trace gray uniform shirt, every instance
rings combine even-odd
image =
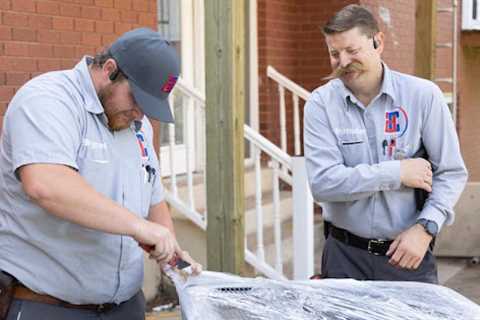
[[[304,141],[307,172],[314,199],[323,203],[324,217],[335,225],[363,237],[369,238],[392,239],[415,223],[417,219],[424,218],[435,221],[440,229],[445,222],[452,223],[454,218],[453,208],[465,185],[467,178],[467,172],[460,153],[457,135],[450,113],[439,88],[430,81],[392,71],[384,64],[383,80],[380,92],[366,108],[337,78],[314,90],[306,105],[304,115]],[[426,153],[432,165],[433,175],[432,193],[428,195],[425,204],[417,209],[415,190],[400,183],[400,160],[417,157]]]
[[[0,148],[0,269],[9,272],[34,291],[51,295],[69,302],[80,304],[115,302],[119,303],[132,297],[142,287],[143,273],[143,252],[132,238],[95,231],[53,216],[31,201],[24,192],[15,172],[21,166],[36,163],[48,163],[65,165],[75,169],[96,190],[139,216],[146,217],[150,207],[162,201],[165,195],[160,180],[158,162],[152,144],[152,127],[145,117],[140,130],[134,127],[113,133],[108,129],[102,106],[97,96],[84,58],[74,69],[44,74],[30,81],[17,92],[10,104],[5,116]],[[145,169],[147,165],[155,169],[156,174],[149,177]]]

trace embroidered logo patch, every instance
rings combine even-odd
[[[173,89],[177,81],[178,77],[173,75],[169,74],[167,81],[165,83],[162,88],[162,91],[168,93]]]
[[[408,127],[408,114],[402,106],[391,111],[385,113],[385,134],[395,135],[398,137],[402,137],[406,131]]]

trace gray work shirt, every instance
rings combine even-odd
[[[394,239],[399,233],[409,228],[420,218],[432,219],[441,228],[444,223],[451,224],[454,219],[453,208],[465,185],[467,178],[467,172],[461,156],[457,135],[451,116],[440,89],[430,81],[393,71],[384,64],[383,82],[379,94],[365,107],[344,85],[339,79],[332,80],[314,91],[306,104],[304,115],[304,148],[308,178],[314,198],[323,203],[324,218],[339,227],[366,238]],[[433,191],[429,194],[423,207],[417,208],[415,190],[402,185],[400,179],[400,160],[417,157],[422,154],[423,149],[427,154],[433,170]]]
[[[33,79],[20,89],[12,100],[5,115],[0,151],[0,269],[9,272],[34,291],[54,296],[72,303],[81,304],[119,303],[129,299],[141,289],[143,278],[143,253],[136,241],[130,237],[110,234],[92,230],[53,216],[31,201],[24,192],[15,172],[20,166],[37,163],[61,164],[75,169],[96,190],[139,216],[146,217],[150,207],[164,200],[164,191],[160,181],[158,162],[152,143],[152,126],[145,117],[140,128],[130,128],[116,132],[109,131],[103,109],[97,95],[84,58],[73,70],[46,73]],[[155,169],[156,174],[149,179],[145,169],[147,165]]]

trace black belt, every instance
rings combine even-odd
[[[393,240],[369,239],[361,237],[351,233],[345,229],[339,228],[335,226],[329,222],[325,221],[324,224],[324,229],[326,237],[329,233],[333,238],[347,245],[355,247],[367,251],[371,254],[381,256],[385,256],[390,246],[393,242]]]

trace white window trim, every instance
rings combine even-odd
[[[480,0],[464,0],[462,2],[462,30],[480,30]],[[473,15],[474,3],[476,1],[476,19],[473,18]]]

